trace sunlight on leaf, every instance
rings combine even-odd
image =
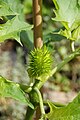
[[[54,4],[55,4],[56,10],[54,10],[54,12],[56,16],[57,17],[53,18],[53,20],[58,21],[62,23],[66,30],[63,30],[58,33],[60,34],[67,37],[68,38],[72,40],[78,40],[80,38],[80,34],[78,34],[78,37],[77,34],[75,34],[75,32],[77,33],[79,33],[77,27],[78,28],[80,25],[80,1],[78,0],[53,0]],[[77,32],[76,31],[77,28],[77,31]]]
[[[79,120],[80,118],[80,92],[77,97],[70,103],[64,107],[57,107],[52,103],[50,101],[48,102],[50,109],[50,113],[46,114],[46,117],[50,119],[48,120]]]
[[[22,9],[21,10],[22,6],[23,5],[21,5],[19,0],[0,0],[0,16],[4,16],[13,15],[19,15],[19,14]]]
[[[4,40],[9,38],[13,38],[18,40],[19,43],[20,41],[20,34],[21,30],[29,30],[33,27],[32,26],[25,22],[20,20],[18,17],[18,16],[14,17],[13,19],[9,20],[4,24],[0,26],[0,42],[4,41]]]

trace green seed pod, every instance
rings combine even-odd
[[[44,77],[45,74],[49,74],[50,70],[51,70],[52,58],[50,53],[46,46],[42,47],[44,48],[37,48],[32,51],[31,50],[30,57],[29,66],[28,70],[29,76],[33,78],[37,78],[43,75]]]

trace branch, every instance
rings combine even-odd
[[[41,94],[38,88],[36,86],[34,89],[36,92],[39,98],[40,107],[42,116],[45,114],[43,102]]]
[[[80,48],[78,49],[74,52],[68,56],[60,63],[51,71],[49,75],[43,77],[43,75],[40,79],[39,77],[40,81],[37,87],[40,89],[47,80],[51,77],[58,71],[60,71],[63,66],[74,58],[80,55]]]

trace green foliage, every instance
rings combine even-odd
[[[20,32],[23,30],[29,30],[33,27],[24,21],[23,12],[22,6],[19,0],[11,0],[13,1],[7,0],[0,0],[0,15],[1,19],[3,17],[5,17],[6,21],[6,23],[2,24],[0,24],[0,42],[4,41],[4,40],[9,38],[13,38],[19,41],[17,42],[20,42]]]
[[[29,66],[28,71],[29,75],[33,78],[36,78],[46,74],[50,74],[49,73],[51,69],[52,60],[49,50],[48,51],[47,47],[43,46],[45,47],[41,48],[33,49],[35,50],[31,52],[30,57]]]
[[[33,108],[33,106],[25,96],[25,94],[20,87],[20,85],[6,79],[0,76],[0,96],[5,97],[10,97],[19,101],[25,104],[26,104],[32,108]]]
[[[33,48],[33,31],[31,30],[27,31],[29,30],[25,31],[25,30],[21,32],[20,35],[20,39],[22,42],[26,47],[27,48],[29,48],[27,49],[31,51]]]
[[[16,15],[22,16],[20,15],[23,14],[23,6],[20,2],[20,0],[0,0],[0,16],[5,16],[5,17],[13,15],[11,16]]]
[[[18,16],[15,16],[13,19],[9,20],[4,24],[1,25],[0,34],[0,42],[6,39],[10,38],[14,38],[18,40],[20,43],[20,34],[21,30],[29,30],[33,27],[23,21],[20,20]],[[17,24],[16,25],[16,23],[17,23]]]
[[[19,0],[16,0],[16,3],[15,0],[12,0],[10,3],[10,0],[0,0],[0,16],[4,16],[13,15],[18,15],[19,14],[17,10],[20,6],[21,7],[19,4],[20,4]],[[17,8],[17,9],[16,9],[16,8]]]
[[[66,37],[68,38],[66,39],[76,40],[80,39],[80,27],[79,29],[80,23],[80,1],[78,0],[72,0],[74,1],[70,0],[53,0],[54,4],[55,4],[56,10],[54,10],[56,17],[52,19],[54,20],[57,21],[60,21],[63,25],[65,28],[65,30],[62,30],[58,33]]]
[[[65,39],[65,37],[61,35],[55,34],[54,35],[51,31],[51,33],[48,33],[48,34],[44,36],[44,44],[46,44],[50,42],[55,42],[60,41],[64,39]]]
[[[46,117],[50,119],[48,120],[79,120],[80,118],[80,92],[77,97],[70,103],[67,105],[63,107],[56,107],[53,103],[49,102],[48,103],[50,107],[50,113],[46,114]]]

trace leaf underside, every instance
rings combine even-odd
[[[0,96],[3,97],[9,97],[19,101],[20,102],[21,102],[31,107],[32,109],[33,107],[33,105],[29,102],[28,98],[25,97],[25,94],[20,87],[20,85],[15,83],[0,76]]]

